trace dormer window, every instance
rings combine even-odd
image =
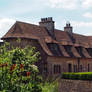
[[[54,43],[49,43],[47,44],[52,53],[56,56],[63,56],[63,55],[60,49],[58,44]]]
[[[69,46],[67,45],[63,47],[65,48],[65,49],[68,54],[72,57],[74,57],[74,56],[71,49],[72,49],[72,46]]]
[[[83,57],[85,57],[82,51],[82,47],[76,47],[77,52]]]

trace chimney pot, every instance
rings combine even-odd
[[[64,31],[68,32],[68,33],[72,34],[72,30],[73,32],[72,28],[73,29],[69,21],[68,23],[67,21],[66,26],[65,28],[64,26]]]

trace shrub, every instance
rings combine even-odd
[[[62,73],[62,78],[65,79],[80,80],[92,80],[92,72],[80,72],[78,73]]]
[[[33,47],[27,47],[23,49],[19,48],[11,49],[13,50],[9,50],[5,47],[9,47],[9,44],[6,43],[5,45],[0,48],[0,92],[58,92],[58,82],[48,83],[45,81],[43,83],[42,78],[43,77],[39,76],[39,72],[38,68],[35,64],[35,62],[37,62],[39,58],[39,52],[36,52],[35,48]]]
[[[58,92],[59,91],[58,88],[58,81],[53,81],[55,82],[52,82],[48,83],[50,82],[45,82],[45,83],[42,87],[42,92]]]
[[[6,43],[5,45],[0,48],[0,92],[42,92],[42,89],[40,85],[41,83],[41,79],[39,75],[39,71],[37,65],[36,67],[35,62],[37,62],[39,58],[39,52],[36,52],[35,48],[33,47],[27,47],[23,49],[19,48],[14,48],[16,49],[9,50],[6,48],[9,44]]]

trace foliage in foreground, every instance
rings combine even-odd
[[[39,52],[36,52],[36,49],[33,47],[27,47],[23,49],[19,48],[11,49],[13,50],[8,50],[9,44],[7,43],[5,44],[3,45],[5,46],[0,47],[0,92],[58,92],[58,82],[49,83],[45,82],[42,81],[42,77],[40,75],[39,77],[39,72],[38,68],[35,64],[39,59]]]
[[[46,82],[42,87],[42,92],[59,92],[58,89],[58,81],[55,81],[51,83],[50,81],[50,83]]]
[[[80,80],[92,80],[92,72],[80,72],[78,73],[62,73],[62,78],[65,79]]]
[[[41,80],[41,77],[38,75],[39,73],[38,67],[35,65],[34,64],[37,60],[38,62],[39,56],[39,52],[36,52],[34,47],[30,48],[31,47],[27,47],[23,49],[19,48],[11,49],[13,50],[8,50],[8,48],[6,48],[10,45],[8,44],[6,44],[0,48],[0,66],[1,64],[0,71],[0,91],[3,92],[3,91],[6,92],[42,92],[41,83],[40,84]]]

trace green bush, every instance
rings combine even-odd
[[[58,82],[49,83],[45,81],[42,81],[42,77],[39,75],[39,71],[37,66],[35,64],[37,60],[38,62],[39,58],[39,52],[36,51],[34,47],[27,47],[23,49],[19,48],[14,48],[10,50],[9,50],[5,47],[9,47],[9,44],[7,43],[5,43],[4,46],[0,47],[0,92],[58,92]]]
[[[0,47],[0,92],[42,92],[41,83],[41,77],[39,76],[39,72],[38,68],[35,64],[39,59],[39,52],[36,51],[34,47],[27,47],[23,49],[19,48],[15,48],[15,49],[8,50],[9,44],[5,43],[4,46]]]
[[[92,72],[80,72],[78,73],[62,73],[62,78],[65,79],[80,80],[92,80]]]

